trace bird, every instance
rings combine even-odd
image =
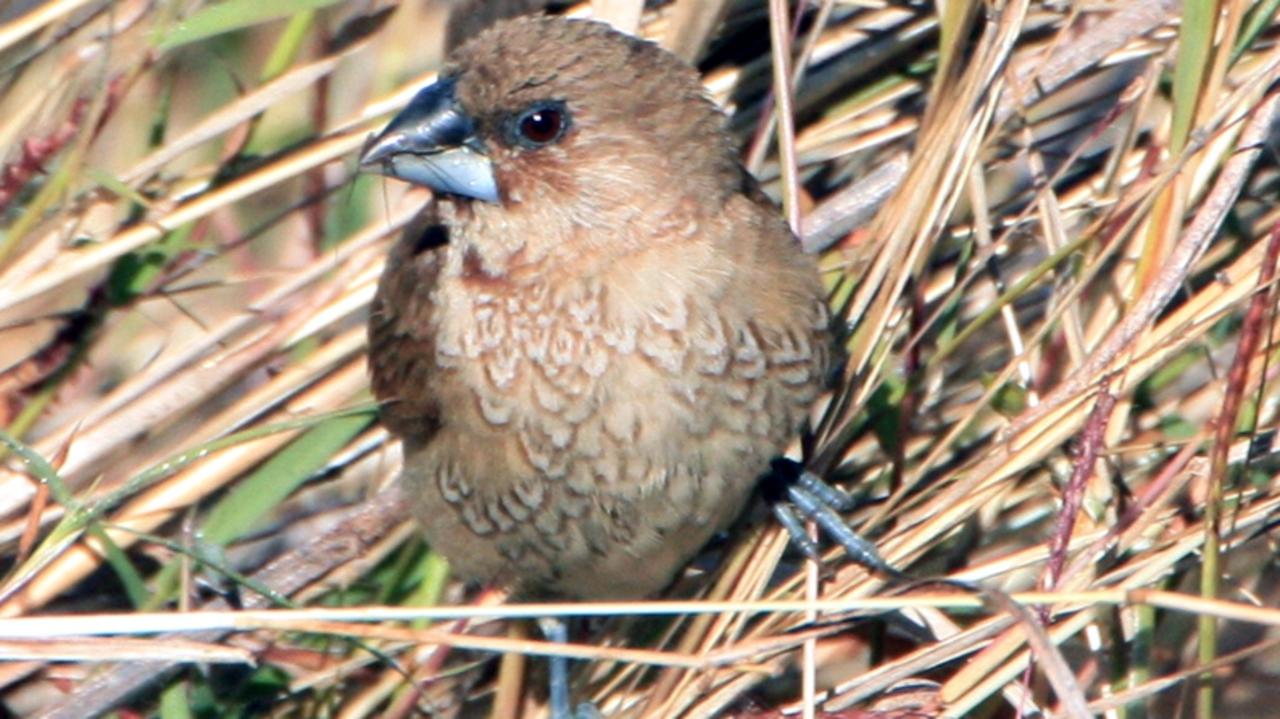
[[[694,68],[653,44],[590,20],[535,15],[499,22],[456,49],[436,82],[425,89],[368,144],[362,165],[433,189],[433,198],[391,250],[371,308],[368,330],[372,384],[386,427],[404,443],[403,481],[427,540],[461,577],[527,597],[599,600],[644,598],[664,589],[710,539],[739,517],[768,465],[800,431],[832,362],[830,320],[816,261],[804,253],[779,212],[740,163],[723,114],[707,95]]]
[[[722,112],[706,94],[696,69],[657,46],[592,20],[533,15],[499,22],[456,49],[438,77],[366,145],[360,163],[375,172],[431,188],[433,197],[392,247],[368,317],[369,366],[384,425],[404,444],[402,479],[425,537],[457,576],[528,598],[594,600],[644,598],[667,587],[707,542],[741,516],[762,474],[801,429],[831,367],[832,339],[826,298],[814,257],[805,254],[777,209],[741,164]]]
[[[453,50],[442,73],[365,145],[362,168],[432,189],[432,197],[391,249],[368,316],[369,366],[383,424],[403,442],[402,482],[429,546],[447,558],[455,575],[524,599],[610,600],[652,597],[670,584],[704,546],[741,516],[758,488],[798,547],[815,560],[818,554],[799,517],[811,518],[856,561],[899,577],[838,515],[852,500],[782,454],[804,425],[833,368],[833,327],[818,268],[740,160],[722,111],[709,98],[694,67],[659,47],[598,22],[543,15],[501,20]],[[588,704],[569,711],[567,661],[552,656],[550,706],[556,719],[599,715]],[[567,641],[565,623],[547,620],[542,629],[553,641]]]
[[[392,248],[369,315],[369,364],[384,423],[404,443],[403,481],[427,541],[464,578],[533,598],[641,599],[665,588],[703,546],[740,516],[760,477],[800,429],[824,383],[831,359],[830,319],[815,260],[804,253],[776,208],[740,163],[723,114],[706,94],[696,70],[657,46],[594,21],[537,15],[499,22],[457,49],[435,83],[423,90],[367,147],[361,164],[432,189],[434,197]]]

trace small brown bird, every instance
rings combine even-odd
[[[823,383],[829,360],[828,315],[816,268],[739,161],[720,114],[693,69],[662,49],[594,22],[542,17],[501,22],[457,50],[438,83],[424,90],[367,149],[362,162],[380,172],[434,188],[436,197],[394,248],[379,286],[369,325],[373,388],[384,405],[384,422],[405,444],[404,480],[428,540],[462,577],[505,586],[524,597],[639,598],[664,588],[702,546],[740,514],[760,477],[797,431]]]

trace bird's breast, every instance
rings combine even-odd
[[[725,366],[732,355],[726,339],[702,332],[698,349],[692,348],[685,302],[673,302],[674,307],[656,306],[643,316],[621,312],[611,305],[609,290],[603,283],[586,281],[554,288],[544,283],[507,287],[461,281],[441,283],[435,303],[438,312],[434,362],[439,369],[438,390],[459,400],[446,405],[468,407],[467,429],[511,433],[521,441],[533,470],[555,475],[564,461],[552,456],[571,447],[591,455],[597,451],[601,432],[618,441],[639,442],[644,429],[658,436],[677,415],[645,417],[647,407],[661,405],[670,410],[672,401],[692,407],[697,403],[698,383],[679,381],[692,351],[700,352],[703,366]],[[709,326],[721,327],[720,321],[707,317]]]

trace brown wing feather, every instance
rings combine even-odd
[[[434,329],[432,325],[432,297],[439,273],[441,249],[445,239],[431,203],[406,229],[388,257],[388,268],[382,276],[372,306],[369,324],[369,361],[374,395],[382,404],[382,420],[391,431],[409,440],[425,444],[439,427],[440,410],[437,398],[422,391],[426,387],[434,356]]]

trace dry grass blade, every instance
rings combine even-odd
[[[250,650],[222,645],[167,639],[162,641],[119,638],[80,638],[55,641],[48,640],[0,641],[0,657],[7,661],[37,660],[41,661],[104,662],[132,661],[252,664],[254,660]]]

